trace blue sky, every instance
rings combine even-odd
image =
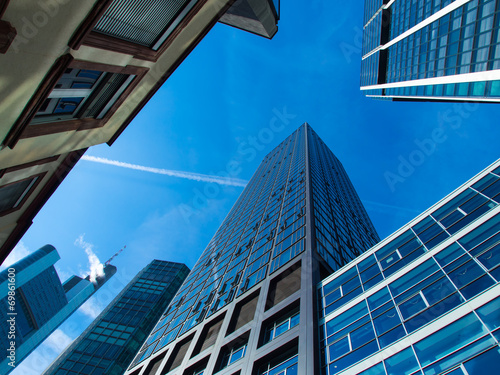
[[[91,148],[86,155],[155,168],[202,174],[223,176],[228,173],[239,179],[249,180],[263,157],[306,120],[342,162],[380,235],[384,238],[452,191],[498,158],[498,106],[443,103],[396,103],[365,98],[359,89],[363,0],[344,2],[312,0],[308,1],[289,0],[282,2],[278,34],[270,41],[221,24],[216,25],[111,147],[104,145]],[[53,244],[63,258],[56,264],[62,278],[87,272],[89,268],[85,247],[90,247],[103,263],[126,244],[126,249],[112,262],[119,268],[116,276],[37,350],[14,371],[13,375],[41,373],[55,356],[90,323],[92,319],[126,284],[134,275],[154,258],[182,262],[191,268],[241,192],[243,187],[209,183],[82,160],[76,166],[38,215],[16,250],[17,256],[33,251],[47,243]]]

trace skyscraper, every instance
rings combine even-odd
[[[129,368],[127,375],[203,375],[211,374],[232,375],[361,374],[365,375],[412,374],[434,374],[473,375],[497,372],[500,361],[500,256],[500,164],[499,160],[390,236],[366,251],[378,238],[342,166],[309,126],[304,124],[266,157]]]
[[[74,275],[62,284],[53,265],[61,258],[52,245],[47,245],[29,255],[0,273],[0,305],[3,311],[8,312],[5,318],[9,320],[9,324],[1,324],[0,329],[0,350],[4,353],[9,353],[8,357],[3,357],[0,366],[0,372],[5,375],[9,372],[27,356],[97,290],[111,277],[116,273],[116,267],[109,265],[105,266],[103,275],[99,276],[94,280],[90,280],[90,276],[84,279]]]
[[[419,101],[442,100],[455,100],[485,102],[500,102],[500,36],[499,32],[500,2],[495,0],[365,0],[361,76],[361,88],[369,97],[384,98],[400,101],[412,100]]]
[[[123,374],[161,315],[172,299],[189,272],[188,268],[183,264],[158,260],[154,260],[136,275],[118,295],[92,323],[54,362],[44,373],[44,375],[55,374],[81,374],[85,375],[94,374],[119,375]]]
[[[481,375],[498,373],[500,359],[500,159],[478,175],[342,269],[322,281],[318,288],[321,305],[320,332],[322,360],[322,374],[360,374],[364,375],[415,374]]]
[[[134,360],[127,374],[224,374],[267,374],[277,366],[287,370],[286,374],[317,374],[320,367],[320,350],[317,332],[319,314],[316,289],[320,280],[340,268],[378,242],[378,236],[341,164],[308,124],[304,124],[267,155],[214,236]]]

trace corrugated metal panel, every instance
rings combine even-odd
[[[161,35],[166,28],[175,20],[177,16],[191,0],[115,0],[95,26],[94,31],[98,32],[149,47],[153,46],[155,42]]]

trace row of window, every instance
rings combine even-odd
[[[498,343],[500,336],[499,325],[500,297],[492,301],[436,332],[381,362],[360,373],[360,375],[421,374],[436,374],[445,372],[451,375],[478,375],[495,373],[500,362],[500,350]]]
[[[496,200],[500,200],[500,167],[484,176],[481,180],[466,189],[461,193],[389,243],[330,282],[322,288],[323,294],[324,313],[327,314],[349,301],[362,292],[361,283],[365,291],[430,250],[470,223],[494,208],[498,205]],[[349,285],[347,293],[339,294],[345,288],[344,284]],[[498,218],[492,218],[490,222],[491,226]],[[474,231],[482,230],[488,226],[484,226]],[[332,291],[336,294],[329,295]]]
[[[381,41],[382,23],[384,22],[383,17],[383,13],[381,10],[371,21],[368,25],[364,26],[363,34],[362,47],[362,56],[363,56],[372,51],[379,46]]]
[[[161,313],[158,309],[165,306],[173,296],[168,287],[178,288],[181,278],[186,276],[188,269],[185,265],[161,261],[155,261],[143,270],[129,286],[113,306],[82,339],[74,349],[66,352],[71,354],[59,358],[60,363],[56,362],[51,369],[52,373],[70,375],[83,374],[87,375],[96,374],[102,374],[109,370],[112,363],[115,369],[120,366],[124,371],[132,359],[135,352],[138,348],[137,338],[150,332],[152,326]],[[160,300],[156,294],[144,293],[149,289],[155,289],[163,284],[163,294]],[[157,275],[166,276],[169,283],[155,281]],[[135,290],[137,285],[141,286],[142,294],[147,298],[137,298],[136,293],[141,293]],[[154,297],[157,302],[153,303],[150,297]]]
[[[311,129],[310,153],[314,161],[311,168],[313,203],[313,210],[315,223],[316,245],[318,252],[334,271],[338,269],[372,246],[377,242],[378,237],[351,183],[337,159]]]
[[[365,291],[383,278],[378,271],[371,271],[378,263],[373,264],[372,256],[361,262],[322,287],[324,308],[324,315],[328,321],[321,327],[320,333],[324,352],[324,366],[328,365],[329,373],[334,374],[411,333],[500,282],[500,257],[496,256],[500,245],[500,213],[483,224],[441,250],[414,268],[336,317],[330,318],[336,309],[363,293],[362,284]],[[456,198],[433,213],[438,218],[446,217],[461,200]],[[426,227],[425,219],[413,227],[417,232]],[[474,185],[480,189],[485,178]],[[413,247],[419,246],[419,241],[413,239]],[[387,251],[392,248],[388,245],[382,249]],[[373,285],[368,282],[375,279]]]
[[[362,87],[375,85],[379,83],[378,77],[379,75],[379,70],[380,58],[381,51],[377,51],[371,55],[361,61],[361,65],[360,86]]]
[[[495,13],[500,12],[500,3],[496,0],[489,0],[478,5],[476,1],[472,1],[416,32],[392,46],[388,48],[387,82],[394,82],[459,74],[497,69],[500,67],[500,54],[498,26],[494,24]]]
[[[462,97],[481,98],[485,97],[490,98],[500,98],[500,80],[494,81],[486,81],[458,83],[435,85],[416,86],[384,89],[386,96],[406,96],[429,97]]]
[[[220,333],[223,321],[229,320],[226,336],[238,330],[253,320],[260,292],[255,292],[249,297],[239,302],[235,307],[233,314],[230,318],[222,314],[203,328],[199,339],[193,350],[191,357],[194,357],[207,350],[214,345]],[[279,311],[262,323],[259,338],[259,346],[265,345],[298,325],[300,319],[299,308],[300,300]],[[274,306],[288,297],[300,288],[300,267],[294,267],[275,278],[271,283],[267,300],[269,304],[267,308]],[[221,348],[216,367],[220,371],[245,356],[249,334],[249,330]],[[177,359],[180,346],[184,348],[182,352],[184,356],[191,343],[191,338],[183,340],[175,346],[164,370],[168,372],[174,369],[173,363],[178,367],[182,361],[182,357]],[[133,367],[164,346],[159,345],[153,352],[154,344],[138,354],[130,367]],[[195,365],[196,371],[200,371],[199,365]],[[201,361],[206,364],[206,357]]]
[[[391,10],[391,18],[390,41],[403,33],[455,1],[456,0],[415,0],[413,1],[397,1],[392,4],[390,8]]]
[[[205,319],[221,309],[239,295],[245,293],[265,278],[268,273],[277,270],[304,250],[303,242],[305,218],[301,210],[304,204],[305,181],[299,181],[304,162],[303,131],[299,129],[290,139],[272,152],[261,165],[255,176],[261,176],[257,182],[249,184],[232,210],[195,266],[176,296],[162,319],[157,325],[144,346],[142,360],[170,343],[178,336],[185,333]]]
[[[367,24],[373,17],[381,8],[384,3],[388,1],[385,0],[365,0],[364,5],[364,14],[363,25],[366,26]]]

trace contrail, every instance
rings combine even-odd
[[[99,157],[85,155],[80,159],[84,160],[126,168],[130,169],[143,171],[158,174],[204,182],[216,183],[222,185],[245,187],[247,185],[247,181],[236,178],[229,178],[213,175],[208,175],[188,172],[156,168],[137,165],[108,159]]]

